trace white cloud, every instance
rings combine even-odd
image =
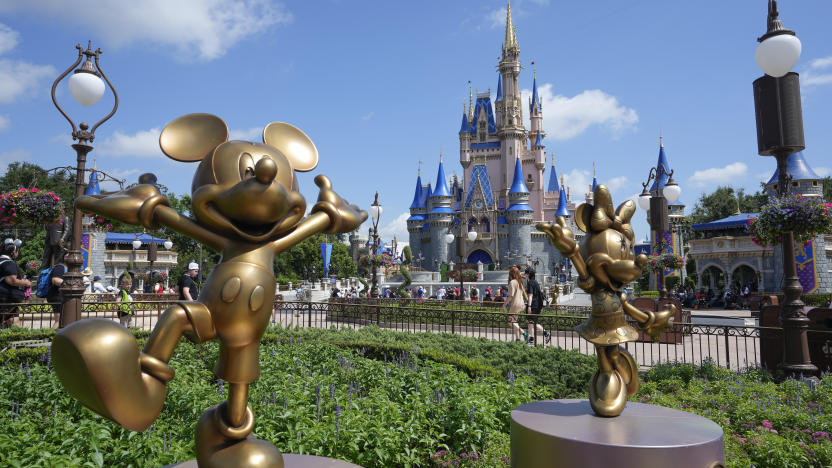
[[[832,67],[832,56],[821,58],[812,60],[810,64],[810,69],[824,69]]]
[[[13,102],[19,97],[28,95],[34,90],[42,90],[44,86],[41,86],[40,81],[45,78],[52,78],[58,74],[52,66],[42,66],[20,61],[5,59],[0,59],[0,104],[7,104]]]
[[[238,140],[258,142],[262,140],[263,131],[263,127],[253,127],[248,129],[233,129],[229,130],[229,140]]]
[[[395,235],[398,241],[402,241],[407,242],[409,238],[409,234],[407,231],[406,219],[410,216],[409,212],[403,212],[392,221],[383,227],[379,227],[379,236],[387,242],[392,241],[393,236]]]
[[[825,70],[832,67],[832,56],[812,60],[810,63],[809,68],[803,72],[801,82],[805,85],[825,85],[832,84],[832,73],[828,72],[821,72],[821,70]]]
[[[821,177],[826,177],[832,175],[832,168],[824,167],[817,167],[813,168],[816,174]]]
[[[627,185],[629,179],[625,176],[620,176],[618,177],[614,177],[606,181],[599,181],[599,183],[605,184],[609,189],[613,193]]]
[[[97,148],[98,153],[105,155],[119,157],[123,156],[140,157],[154,157],[162,155],[159,145],[160,128],[156,127],[148,130],[143,130],[131,135],[119,131],[115,131],[112,136],[100,142]]]
[[[268,0],[147,0],[139,2],[127,1],[102,2],[98,0],[77,0],[70,2],[59,0],[28,0],[24,1],[0,2],[0,12],[19,11],[39,16],[58,18],[67,26],[74,26],[89,36],[101,38],[101,42],[117,47],[133,44],[145,47],[147,43],[155,44],[163,50],[172,49],[178,58],[188,59],[211,60],[222,56],[239,41],[266,31],[275,26],[292,22],[293,16],[282,4]]]
[[[369,112],[361,117],[361,118],[362,121],[366,121],[373,117],[374,113],[375,112]]]
[[[8,164],[13,163],[11,162],[25,161],[29,160],[29,152],[21,149],[17,149],[6,152],[0,154],[0,174],[5,174]]]
[[[722,183],[729,183],[736,182],[736,179],[743,177],[747,175],[748,167],[745,163],[740,162],[736,162],[721,168],[711,168],[694,172],[694,174],[687,180],[693,185],[701,187],[715,185]]]
[[[8,116],[6,115],[0,115],[0,132],[4,131],[8,128],[10,124],[10,120]]]
[[[547,138],[564,141],[573,138],[583,133],[591,126],[595,125],[607,128],[611,132],[614,139],[619,137],[623,132],[634,130],[639,119],[637,112],[633,109],[621,105],[616,97],[610,95],[598,89],[586,90],[575,96],[569,97],[553,94],[553,84],[547,83],[538,87],[538,93],[543,105],[544,115],[543,126],[547,133]],[[521,93],[523,103],[527,103],[532,91],[524,88]],[[524,115],[528,123],[527,111]]]
[[[501,8],[490,12],[486,16],[486,23],[488,27],[492,29],[501,28],[505,28],[507,13],[507,8]]]
[[[4,24],[0,23],[0,55],[14,49],[17,45],[19,41],[19,33]]]

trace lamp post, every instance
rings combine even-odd
[[[801,44],[794,32],[786,28],[780,20],[776,0],[768,0],[767,32],[758,39],[759,44],[755,52],[755,60],[765,74],[753,82],[757,132],[758,154],[762,156],[774,156],[777,162],[778,174],[777,189],[781,197],[788,196],[792,178],[788,173],[788,156],[805,148],[800,97],[799,74],[790,71],[799,58],[801,51]],[[815,374],[818,368],[811,363],[808,347],[807,332],[809,320],[803,310],[804,304],[800,299],[802,287],[796,274],[793,232],[788,232],[782,246],[784,276],[783,291],[785,298],[780,308],[780,320],[783,328],[784,346],[783,362],[779,366],[788,374]]]
[[[372,236],[373,240],[372,259],[372,274],[371,297],[376,298],[378,297],[377,283],[377,266],[378,234],[378,224],[382,211],[382,207],[378,201],[378,192],[376,192],[373,204],[371,205],[370,210],[373,226],[373,231]]]
[[[656,246],[658,255],[662,254],[665,233],[669,230],[668,202],[673,203],[678,199],[681,193],[681,189],[673,178],[674,171],[669,169],[659,162],[656,166],[651,168],[647,180],[643,185],[643,190],[638,199],[638,203],[641,208],[649,212],[649,224],[654,233],[654,238],[657,239]],[[665,285],[664,270],[656,272],[657,285],[661,299],[667,299],[667,291]],[[648,191],[647,187],[655,179],[656,191]]]
[[[89,42],[86,51],[80,44],[76,45],[78,56],[74,63],[61,74],[52,85],[51,96],[54,104],[60,113],[64,116],[71,126],[73,140],[78,142],[71,145],[76,153],[76,164],[75,197],[72,214],[72,236],[70,248],[64,259],[67,269],[61,289],[62,297],[62,309],[60,326],[64,327],[80,319],[81,313],[81,300],[84,289],[81,271],[83,260],[80,250],[81,224],[81,214],[75,202],[84,192],[84,179],[86,156],[94,148],[90,145],[94,141],[96,129],[114,114],[118,106],[118,96],[114,88],[99,65],[100,49],[93,51]],[[114,106],[110,112],[90,128],[87,123],[81,122],[77,128],[75,123],[60,106],[56,97],[56,90],[59,83],[74,69],[73,75],[68,79],[70,92],[75,100],[83,106],[91,106],[98,102],[106,90],[103,79],[112,91],[114,98]],[[80,68],[81,60],[85,59]]]
[[[459,258],[459,269],[460,293],[464,298],[464,280],[463,276],[464,266],[464,251],[462,243],[463,237],[463,225],[461,217],[459,215],[455,215],[458,221],[457,225],[459,230],[459,241],[457,244],[457,255]],[[468,242],[475,242],[478,236],[477,230],[471,229],[464,235]],[[456,235],[452,232],[453,224],[448,229],[445,239],[448,245],[456,240]],[[452,271],[454,267],[454,263],[450,261],[449,266]]]

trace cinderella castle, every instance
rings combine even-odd
[[[495,99],[492,106],[491,93],[476,93],[476,101],[469,89],[469,103],[462,116],[459,132],[459,161],[463,171],[462,179],[448,180],[441,154],[435,184],[422,185],[421,173],[417,175],[415,191],[407,224],[411,249],[418,262],[428,269],[437,269],[439,265],[450,262],[492,265],[487,268],[503,269],[512,264],[537,265],[537,270],[549,274],[562,260],[561,255],[533,225],[537,222],[554,220],[556,216],[573,217],[576,205],[569,201],[568,189],[558,179],[553,155],[547,185],[544,181],[547,159],[544,142],[546,133],[542,126],[543,108],[533,76],[532,93],[526,108],[521,101],[519,78],[521,69],[520,54],[509,2]],[[529,111],[530,130],[524,126],[524,107]],[[572,225],[573,232],[579,235],[579,231]],[[591,202],[591,192],[585,196]]]

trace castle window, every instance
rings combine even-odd
[[[813,187],[818,187],[818,181],[813,181],[812,184]]]
[[[798,187],[799,183],[798,185],[798,182],[792,182],[792,187]]]

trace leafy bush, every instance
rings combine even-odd
[[[824,376],[819,382],[787,380],[779,385],[773,382],[770,375],[765,370],[754,370],[738,373],[707,363],[702,366],[671,364],[658,365],[647,372],[638,393],[634,398],[639,401],[683,410],[701,415],[719,424],[723,428],[727,467],[823,467],[832,465],[832,376]]]
[[[261,348],[261,377],[251,388],[250,404],[258,418],[254,435],[274,443],[284,452],[313,454],[349,460],[366,467],[426,466],[436,452],[476,453],[479,466],[496,466],[506,453],[510,411],[518,405],[541,398],[545,392],[534,387],[531,380],[521,375],[509,378],[472,377],[454,367],[423,358],[426,352],[412,348],[403,352],[394,345],[370,348],[353,343],[347,348],[320,341],[307,340],[276,329]],[[168,395],[163,412],[151,428],[142,433],[129,432],[87,410],[64,392],[51,368],[45,348],[7,351],[0,358],[7,363],[0,375],[0,403],[9,417],[0,418],[0,466],[157,466],[194,458],[192,432],[202,410],[225,399],[226,385],[212,376],[212,368],[219,350],[215,342],[198,347],[182,341],[171,362],[177,376],[168,386]]]

